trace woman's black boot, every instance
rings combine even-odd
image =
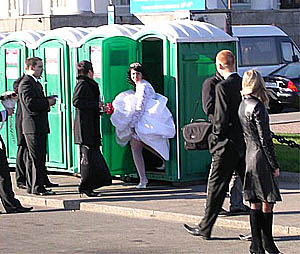
[[[264,243],[265,249],[269,254],[279,254],[281,253],[277,247],[274,242],[272,231],[273,219],[273,212],[269,213],[263,213],[262,230]]]
[[[251,209],[250,212],[250,224],[251,228],[252,240],[250,247],[250,253],[253,254],[265,254],[265,251],[262,244],[262,236],[261,232],[262,228],[261,229],[262,211],[260,210],[255,210]]]
[[[79,188],[79,193],[81,198],[83,194],[84,194],[89,197],[97,197],[102,195],[98,192],[95,192],[91,190],[86,190]]]

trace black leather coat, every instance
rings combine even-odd
[[[246,144],[246,172],[244,186],[244,191],[245,199],[250,201],[259,199],[258,200],[272,203],[276,201],[280,201],[281,199],[278,187],[273,176],[273,171],[279,167],[275,155],[271,134],[269,127],[269,117],[266,109],[264,105],[260,100],[253,96],[245,96],[240,105],[239,110],[239,116],[243,131]]]

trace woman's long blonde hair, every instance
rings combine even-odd
[[[252,95],[260,99],[268,108],[269,100],[266,89],[265,84],[265,83],[261,75],[257,70],[252,69],[244,73],[242,83],[242,88],[241,92],[242,96],[247,95]]]

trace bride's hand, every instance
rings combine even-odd
[[[277,168],[273,173],[274,178],[275,177],[278,177],[280,175],[279,170],[279,168]]]

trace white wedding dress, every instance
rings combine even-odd
[[[175,125],[171,113],[166,105],[168,100],[165,96],[156,93],[150,83],[145,80],[140,81],[136,86],[136,91],[130,90],[122,92],[116,96],[112,104],[114,108],[114,111],[111,117],[111,122],[115,128],[116,136],[116,140],[119,145],[124,146],[129,142],[131,138],[136,138],[149,146],[162,156],[163,160],[169,160],[169,143],[168,139],[175,137]]]

